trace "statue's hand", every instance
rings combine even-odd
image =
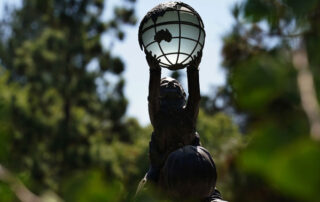
[[[199,67],[202,57],[202,51],[198,51],[196,56],[193,57],[191,62],[189,64],[188,68],[195,69],[199,69]]]
[[[149,52],[145,51],[146,57],[146,59],[148,63],[150,69],[158,69],[162,68],[160,66],[160,59],[157,60],[156,57],[156,55],[153,56],[152,53],[152,51]]]

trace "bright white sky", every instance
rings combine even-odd
[[[242,0],[184,0],[183,2],[188,4],[194,8],[200,15],[205,25],[206,35],[205,48],[204,46],[202,61],[200,65],[200,82],[201,94],[207,94],[211,92],[214,86],[224,85],[225,81],[225,75],[221,67],[222,55],[221,57],[222,38],[231,28],[231,27],[234,22],[231,13],[231,9],[234,4]],[[127,113],[128,116],[135,117],[139,120],[141,124],[145,125],[149,123],[147,101],[147,97],[149,73],[148,67],[145,58],[144,54],[140,49],[138,42],[138,27],[141,20],[147,12],[158,4],[167,1],[153,0],[137,0],[136,8],[138,20],[138,22],[136,26],[126,28],[126,37],[124,41],[120,43],[115,43],[113,53],[120,56],[124,61],[126,65],[126,70],[124,74],[126,84],[125,93],[129,101],[129,105]],[[19,4],[22,0],[0,0],[0,16],[2,16],[3,3]],[[111,8],[112,6],[120,3],[122,1],[110,0],[107,3],[107,8]],[[106,37],[102,41],[105,45],[110,43]],[[163,76],[171,74],[169,71],[163,71]],[[184,88],[187,90],[186,81],[183,81]],[[105,12],[106,16],[111,12]]]

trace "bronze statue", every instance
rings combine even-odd
[[[176,80],[169,77],[161,78],[161,68],[157,59],[152,53],[146,52],[146,57],[150,70],[148,103],[150,120],[154,130],[151,136],[151,140],[149,144],[149,148],[150,168],[146,175],[138,187],[138,191],[147,184],[151,183],[158,186],[169,193],[168,188],[164,182],[164,175],[168,174],[168,169],[164,169],[173,161],[167,162],[168,156],[173,153],[177,153],[182,148],[187,148],[187,150],[193,152],[193,156],[203,156],[200,158],[212,160],[209,153],[210,158],[205,158],[203,153],[196,153],[197,149],[192,149],[186,145],[195,147],[200,146],[200,139],[199,135],[196,131],[196,124],[199,110],[200,98],[199,73],[199,65],[201,61],[202,52],[198,52],[197,56],[195,56],[187,67],[188,91],[190,95],[186,99],[186,94],[181,84]],[[212,165],[212,169],[206,171],[210,179],[214,179],[211,184],[204,182],[205,186],[212,186],[209,194],[200,199],[208,202],[217,199],[221,199],[220,194],[215,188],[216,176],[215,166],[213,162],[207,165]],[[190,186],[175,186],[179,188],[170,191],[183,195],[184,191],[190,190]],[[193,167],[187,166],[185,169],[190,171],[196,167],[202,168],[206,161],[198,161],[198,164],[192,164]],[[191,165],[192,158],[184,158],[182,165]],[[193,174],[195,177],[190,180],[203,176],[202,172]],[[184,155],[180,155],[182,159]],[[196,186],[200,186],[198,183]],[[183,177],[178,179],[183,179]]]
[[[149,53],[147,53],[147,59],[150,69],[149,92],[148,101],[150,118],[154,131],[151,137],[149,151],[151,166],[147,178],[157,183],[160,168],[161,169],[168,155],[173,151],[185,145],[192,145],[196,146],[200,145],[199,136],[196,131],[195,127],[199,109],[200,96],[198,68],[201,58],[201,53],[187,69],[189,96],[187,101],[186,99],[186,95],[180,83],[176,80],[169,77],[161,78],[161,69],[157,60]]]

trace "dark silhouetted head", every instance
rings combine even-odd
[[[177,80],[170,77],[165,77],[161,79],[160,86],[160,107],[163,109],[177,109],[182,108],[185,106],[186,102],[186,95],[183,88],[179,82]]]
[[[160,181],[162,185],[169,194],[172,197],[179,200],[182,199],[188,199],[201,200],[206,198],[210,196],[214,190],[216,184],[217,176],[216,168],[213,160],[209,152],[204,148],[200,146],[194,146],[188,145],[176,150],[169,155],[166,161],[161,174]]]

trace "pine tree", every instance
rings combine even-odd
[[[37,182],[39,192],[47,187],[59,190],[58,182],[72,172],[94,166],[101,166],[108,168],[109,163],[102,154],[102,145],[106,145],[116,139],[127,142],[131,140],[129,132],[124,129],[125,122],[124,117],[126,111],[127,103],[123,90],[125,84],[122,74],[125,68],[121,59],[112,54],[112,50],[102,46],[101,41],[101,35],[106,34],[122,40],[124,36],[123,27],[127,25],[133,25],[136,21],[134,14],[134,1],[130,0],[123,1],[124,6],[115,8],[113,18],[107,21],[102,21],[101,16],[105,5],[103,0],[23,0],[21,8],[12,11],[6,23],[1,26],[0,61],[1,69],[10,75],[6,85],[19,86],[21,92],[10,92],[10,120],[13,130],[12,144],[10,150],[10,161],[6,162],[7,167],[16,172],[30,172],[31,178]],[[107,79],[107,75],[112,75],[116,81],[112,82]],[[95,64],[96,69],[89,71],[89,67]]]

